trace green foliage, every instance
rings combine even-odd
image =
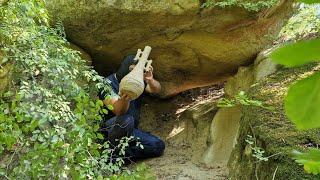
[[[111,180],[152,180],[156,179],[156,178],[150,169],[143,163],[142,163],[138,165],[133,172],[129,171],[124,171],[122,174],[118,175],[114,175],[106,179]]]
[[[320,113],[319,109],[320,105],[320,72],[318,72],[304,79],[299,81],[295,84],[289,89],[288,94],[285,99],[285,108],[287,116],[295,123],[298,129],[307,129],[320,127]]]
[[[258,12],[264,9],[269,8],[275,5],[278,1],[278,0],[257,1],[256,2],[239,0],[225,0],[219,1],[213,0],[209,0],[201,5],[204,8],[215,7],[219,7],[223,8],[235,6],[236,7],[241,7],[249,11]]]
[[[300,0],[298,1],[304,3],[309,4],[320,3],[320,0]]]
[[[314,35],[318,35],[320,30],[320,21],[319,14],[320,6],[318,5],[309,5],[301,4],[296,14],[293,15],[289,20],[286,25],[282,28],[278,38],[280,42],[289,41],[295,41],[307,38]]]
[[[299,129],[309,129],[316,128],[320,127],[320,114],[319,110],[320,104],[320,72],[315,72],[315,73],[306,78],[299,81],[295,84],[291,86],[285,99],[285,110],[287,115],[292,122],[296,124]],[[320,40],[316,38],[315,40],[303,41],[293,44],[287,45],[277,50],[271,54],[271,59],[277,63],[279,63],[289,67],[293,67],[302,65],[311,62],[320,61]],[[306,153],[302,153],[298,151],[294,151],[294,157],[298,163],[304,165],[304,169],[309,173],[315,174],[315,175],[320,173],[320,150],[313,148]],[[319,3],[319,0],[315,1],[307,0],[302,0],[300,1],[308,4],[315,3]]]
[[[319,51],[320,47],[320,39],[313,39],[315,40],[302,41],[284,46],[274,51],[270,56],[273,61],[279,64],[286,65],[284,66],[290,67],[299,66],[307,63],[312,62],[320,61],[320,55]]]
[[[302,129],[306,129],[320,127],[319,121],[320,115],[316,109],[320,103],[320,98],[318,97],[320,93],[320,89],[317,87],[320,79],[319,72],[309,77],[298,82],[289,89],[288,94],[285,101],[285,105],[286,113],[290,119],[292,121],[296,124],[298,128]],[[279,48],[270,55],[271,59],[275,62],[283,65],[287,67],[294,67],[303,65],[307,63],[320,61],[320,54],[319,50],[320,46],[320,39],[312,39],[314,40],[301,41],[292,44],[288,44],[280,48]],[[319,32],[320,28],[320,21],[318,17],[313,17],[317,15],[314,13],[310,14],[306,13],[301,17],[301,21],[295,22],[298,24],[302,22],[307,24],[309,21],[314,20],[318,23],[316,28],[316,32]],[[303,18],[307,18],[308,15],[312,17],[311,20],[304,21]],[[314,6],[306,6],[313,9],[312,13],[316,10]],[[310,28],[308,33],[313,33]],[[315,1],[307,1],[310,2],[317,2]],[[300,2],[306,2],[305,0]]]
[[[248,135],[247,134],[247,138],[245,140],[246,143],[250,145],[250,148],[253,152],[252,156],[256,158],[259,161],[268,161],[269,159],[269,158],[264,156],[265,150],[262,148],[257,146],[256,143],[256,138],[252,137],[254,136]]]
[[[319,86],[320,78],[319,73],[315,73],[315,74],[309,77],[298,82],[290,88],[286,97],[285,103],[285,107],[286,113],[290,120],[296,124],[298,128],[303,129],[307,129],[320,127],[320,114],[317,109],[320,103],[320,96],[319,98],[320,90]],[[279,49],[272,53],[270,57],[274,62],[279,63],[286,66],[291,67],[299,66],[311,62],[320,61],[320,51],[318,50],[320,47],[320,39],[314,39],[316,40],[303,41],[293,44],[287,45]]]
[[[306,172],[314,174],[314,175],[319,174],[320,174],[320,150],[315,148],[311,148],[307,153],[302,153],[298,151],[294,151],[293,153],[294,157],[295,160],[296,158],[296,162],[300,164],[304,165],[304,168]]]
[[[123,138],[117,147],[113,147],[107,142],[102,145],[96,142],[103,138],[102,134],[98,133],[99,127],[99,121],[103,118],[99,115],[107,112],[102,101],[95,98],[99,88],[111,93],[111,89],[102,77],[97,74],[92,68],[85,65],[85,61],[80,58],[79,53],[67,47],[68,45],[63,28],[60,23],[54,28],[49,26],[48,14],[43,0],[11,0],[3,2],[0,8],[0,46],[4,57],[0,63],[0,68],[7,63],[12,64],[12,81],[8,92],[0,95],[0,175],[11,179],[63,179],[67,178],[80,179],[93,179],[110,175],[121,170],[123,164],[124,150],[133,138]]]
[[[255,106],[271,110],[274,108],[269,106],[268,106],[262,102],[257,100],[250,99],[245,93],[244,91],[240,91],[233,99],[221,98],[218,102],[217,106],[220,107],[233,107],[238,105],[251,106]]]

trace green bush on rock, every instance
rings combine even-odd
[[[9,86],[9,91],[0,95],[0,176],[10,179],[15,178],[19,179],[32,178],[62,178],[89,179],[108,176],[115,172],[120,172],[123,161],[124,151],[120,151],[120,155],[116,156],[115,149],[106,142],[102,145],[98,144],[98,140],[103,138],[102,134],[98,134],[100,115],[107,112],[103,107],[102,101],[96,99],[97,89],[103,89],[107,92],[111,92],[109,87],[103,78],[96,73],[92,68],[85,65],[85,61],[80,58],[79,53],[67,47],[68,43],[62,26],[58,24],[55,28],[50,27],[48,14],[43,0],[9,0],[1,2],[0,13],[0,45],[4,58],[0,60],[0,68],[9,63],[12,64],[12,81]],[[124,150],[131,138],[125,138],[118,148]]]
[[[247,10],[248,11],[258,12],[262,10],[262,9],[269,8],[276,4],[279,1],[277,0],[258,1],[253,2],[251,1],[232,0],[225,0],[219,1],[213,0],[209,0],[201,5],[205,8],[212,7],[220,7],[222,8],[234,6],[239,7],[241,7]]]

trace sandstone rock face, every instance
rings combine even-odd
[[[280,0],[278,4],[271,8],[257,13],[249,12],[240,8],[214,8],[204,9],[200,8],[202,1],[188,0],[159,0],[155,1],[133,0],[103,0],[99,1],[89,0],[48,0],[47,5],[54,19],[60,18],[63,22],[69,39],[89,53],[93,59],[93,64],[100,73],[105,74],[110,73],[116,69],[125,55],[130,54],[135,54],[137,49],[148,45],[152,47],[151,57],[154,61],[155,76],[163,85],[162,96],[168,96],[173,95],[188,89],[208,85],[222,80],[236,72],[239,66],[249,64],[254,60],[256,54],[272,42],[273,38],[279,31],[284,21],[291,11],[292,0]]]
[[[240,122],[243,117],[242,108],[239,104],[237,106],[230,108],[220,108],[217,112],[212,121],[210,129],[209,145],[203,157],[203,161],[210,166],[214,165],[225,166],[231,161],[230,158],[232,152],[236,145],[237,144],[241,144],[242,142],[237,141],[239,135],[239,131],[242,127],[242,124]],[[237,95],[241,91],[248,92],[254,83],[258,83],[270,75],[277,71],[277,65],[272,62],[267,56],[269,54],[276,48],[274,47],[260,52],[255,60],[253,65],[246,67],[239,67],[237,74],[228,80],[225,86],[224,90],[227,97],[231,98]]]

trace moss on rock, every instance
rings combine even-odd
[[[254,1],[246,1],[228,0],[223,0],[219,1],[213,0],[208,0],[201,6],[206,7],[215,7],[215,6],[223,8],[227,7],[231,7],[234,6],[243,8],[247,10],[248,11],[258,12],[263,10],[264,9],[269,8],[276,5],[276,4],[280,2],[279,0],[272,0]]]
[[[256,107],[246,106],[242,108],[242,116],[240,123],[238,142],[232,153],[229,163],[230,175],[231,179],[254,179],[257,177],[260,179],[272,179],[275,173],[275,179],[288,179],[292,180],[311,179],[319,179],[320,177],[304,173],[303,167],[294,162],[290,155],[293,149],[301,150],[306,149],[311,146],[317,146],[320,142],[320,129],[309,130],[305,131],[298,131],[293,124],[286,118],[283,106],[283,100],[289,86],[297,80],[302,78],[309,74],[320,70],[320,66],[316,64],[293,69],[283,69],[251,87],[247,93],[253,98],[264,101],[276,108],[272,111]],[[266,156],[271,156],[267,162],[259,161],[252,157],[252,153],[245,153],[248,149],[245,140],[249,134],[255,137],[257,141],[257,146],[262,147],[266,152]]]

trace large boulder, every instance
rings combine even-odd
[[[103,0],[99,1],[91,0],[48,0],[47,5],[54,19],[62,19],[68,37],[72,42],[81,47],[89,53],[93,59],[93,64],[100,73],[105,74],[110,73],[116,69],[125,55],[130,54],[135,54],[137,49],[148,45],[152,47],[151,57],[154,61],[155,76],[163,85],[162,96],[168,96],[173,95],[188,89],[208,85],[223,80],[236,72],[239,66],[249,64],[253,61],[257,53],[271,43],[287,18],[291,13],[292,0],[281,0],[271,8],[256,12],[252,12],[240,7],[233,7],[221,8],[217,7],[205,9],[201,8],[201,4],[206,1],[182,0],[163,0],[159,1],[131,0]]]

